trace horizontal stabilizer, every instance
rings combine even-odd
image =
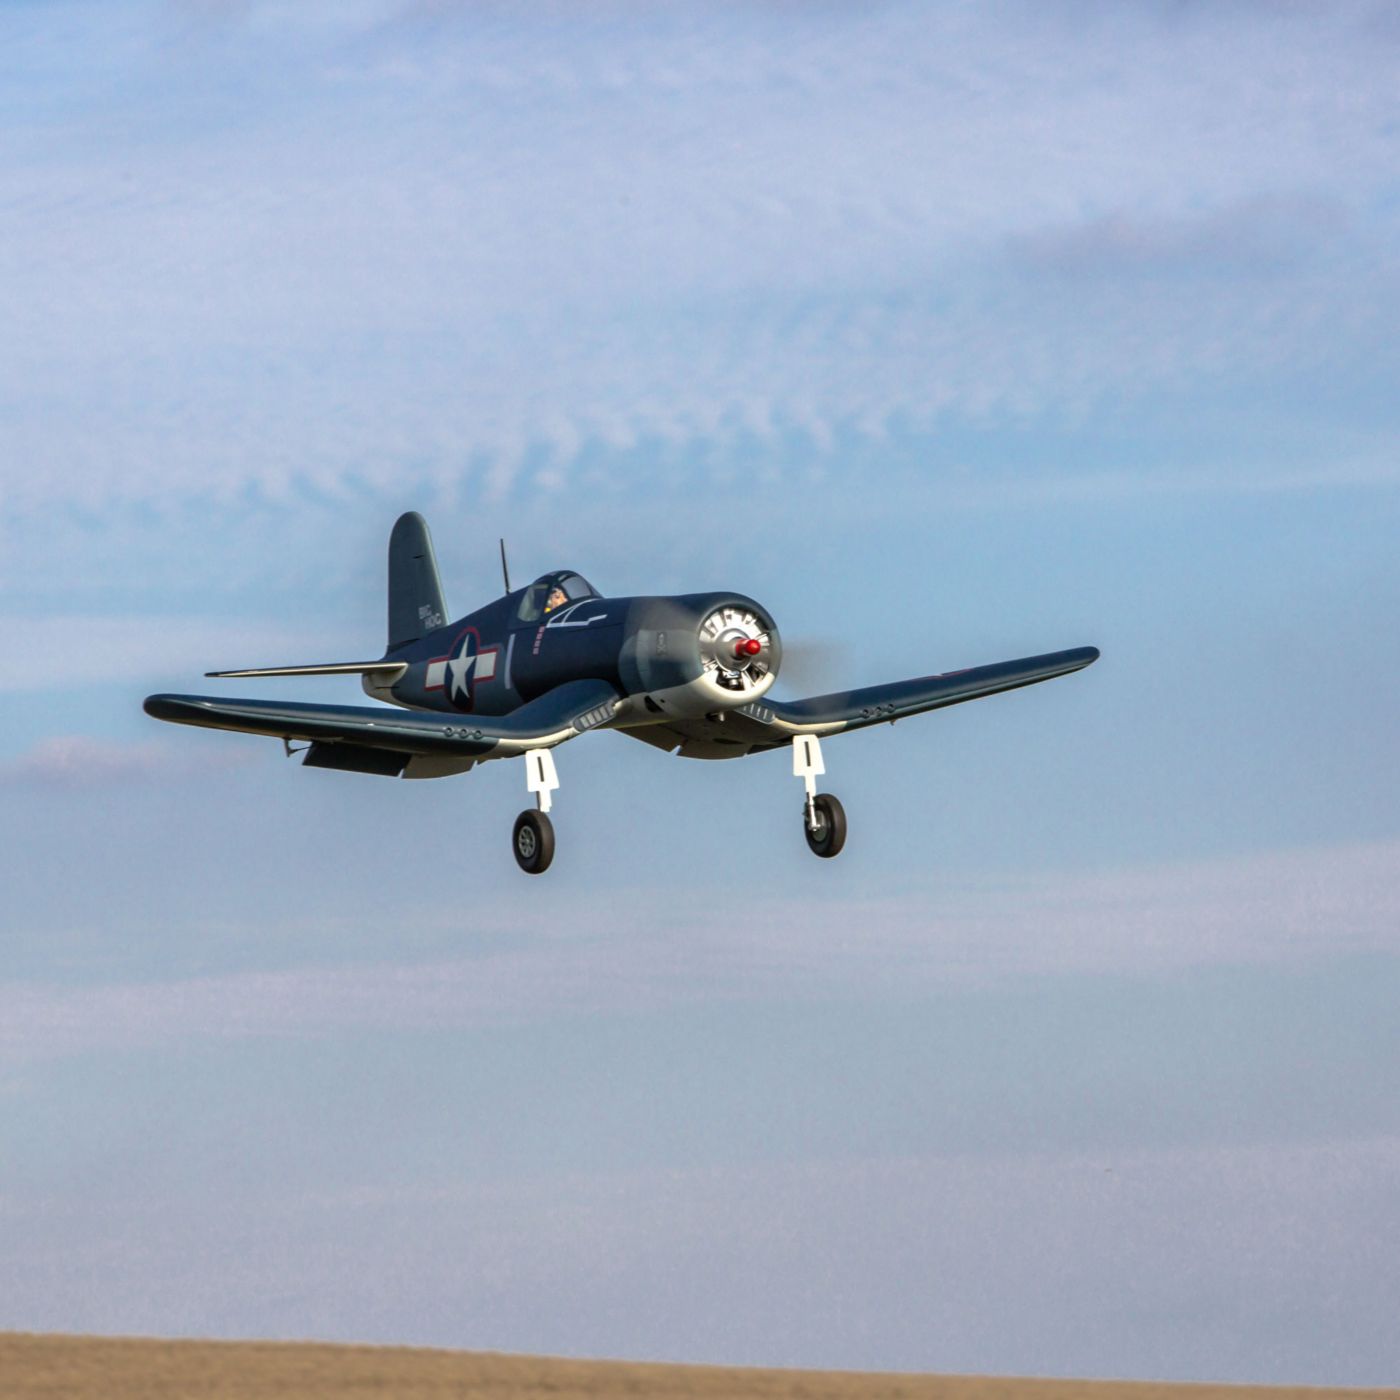
[[[230,670],[205,673],[207,678],[244,678],[334,675],[376,675],[382,684],[393,684],[407,669],[406,663],[399,661],[378,660],[380,661],[332,663]]]

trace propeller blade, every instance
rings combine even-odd
[[[827,686],[831,676],[839,670],[840,650],[831,642],[809,637],[791,639],[784,633],[782,640],[782,661],[776,685],[786,689],[791,688],[800,693],[817,693]]]

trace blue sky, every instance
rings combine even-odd
[[[887,5],[871,8],[228,3],[20,4],[0,9],[0,704],[0,1107],[0,1327],[330,1338],[596,1355],[902,1369],[1380,1384],[1400,1376],[1400,1189],[1400,834],[1395,717],[1399,697],[1400,27],[1388,5]],[[1094,643],[1104,658],[1081,676],[827,745],[828,778],[853,824],[840,861],[811,860],[786,761],[689,765],[611,735],[560,750],[559,857],[545,881],[518,876],[506,840],[525,788],[513,764],[421,785],[295,769],[270,742],[156,727],[139,709],[150,690],[200,690],[205,669],[378,654],[388,528],[407,508],[427,514],[454,609],[493,596],[499,534],[520,577],[569,564],[613,594],[737,587],[763,600],[802,655],[781,682],[791,695]],[[347,685],[306,680],[276,693],[353,701]]]

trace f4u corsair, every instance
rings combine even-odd
[[[752,598],[729,592],[604,599],[577,572],[556,571],[511,591],[469,615],[450,623],[428,529],[421,516],[408,512],[396,522],[389,544],[388,647],[380,660],[210,672],[211,677],[358,675],[368,696],[413,713],[376,708],[165,694],[149,696],[143,708],[158,720],[265,735],[305,743],[306,766],[409,778],[433,778],[462,773],[487,760],[522,757],[537,806],[521,813],[513,828],[513,851],[521,870],[539,875],[551,864],[556,840],[548,813],[559,782],[552,750],[593,729],[612,729],[687,758],[724,759],[788,747],[805,788],[803,819],[807,844],[818,857],[835,857],[846,842],[846,817],[838,799],[815,788],[824,769],[821,738],[1037,683],[1081,669],[1098,658],[1097,648],[1086,647],[790,702],[768,698],[783,658],[778,630],[769,614]]]

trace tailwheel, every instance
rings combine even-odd
[[[519,867],[528,874],[541,874],[550,866],[554,854],[555,840],[552,823],[546,813],[533,809],[528,809],[520,813],[515,822],[513,833],[513,851]]]
[[[804,804],[804,833],[810,849],[819,857],[832,858],[842,850],[846,839],[847,825],[844,810],[839,800],[831,794],[822,793],[816,795],[809,804]]]

